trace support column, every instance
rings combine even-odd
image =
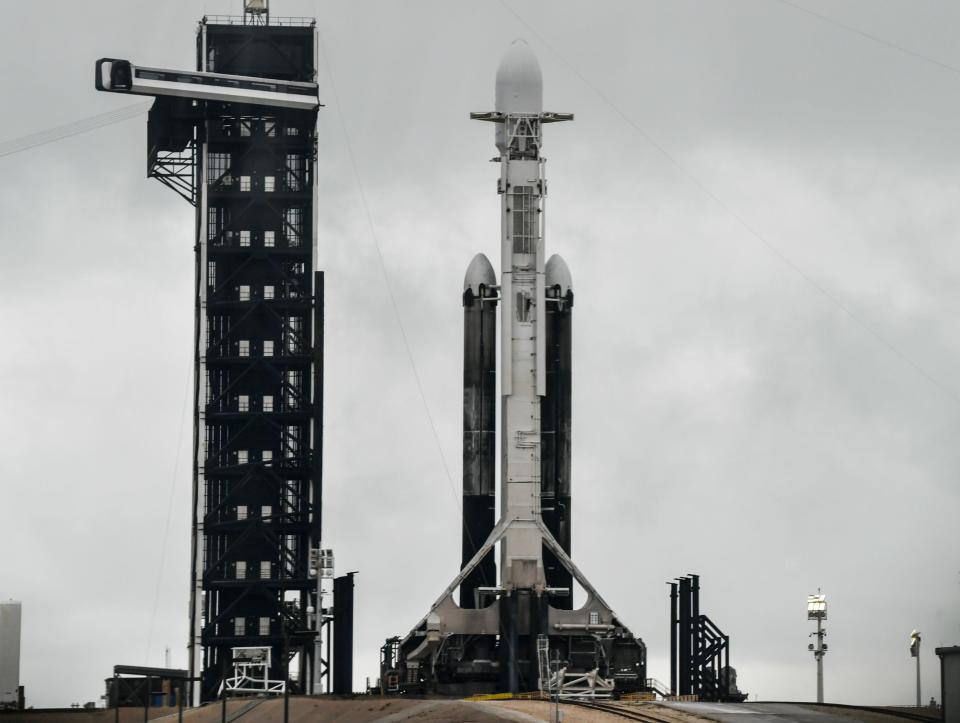
[[[333,693],[340,695],[350,695],[353,691],[353,619],[354,573],[350,572],[334,579],[333,662]]]

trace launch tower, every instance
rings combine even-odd
[[[322,488],[323,274],[317,270],[316,219],[316,21],[304,18],[270,18],[266,0],[246,0],[243,16],[207,16],[197,30],[196,72],[139,67],[127,61],[104,59],[97,63],[97,89],[157,96],[148,119],[148,172],[196,206],[195,354],[193,500],[189,661],[194,703],[216,699],[233,671],[234,648],[262,649],[258,659],[270,661],[265,677],[287,684],[291,659],[298,660],[300,690],[313,692],[313,682],[329,672],[317,639],[324,617],[319,592]]]

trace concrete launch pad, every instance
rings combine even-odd
[[[885,709],[793,703],[657,703],[621,704],[623,714],[561,703],[565,723],[609,723],[640,718],[651,723],[702,723],[705,719],[722,723],[893,723],[908,721],[939,720],[938,711],[923,709]],[[290,699],[289,723],[335,722],[340,723],[397,723],[401,721],[432,722],[470,721],[477,723],[493,723],[499,721],[553,721],[553,703],[536,700],[471,701],[451,699],[391,698],[361,696],[351,699],[295,696]],[[0,716],[3,723],[113,723],[114,710],[57,709],[16,711]],[[227,720],[239,723],[280,723],[283,719],[283,699],[253,699],[228,702]],[[221,708],[217,703],[183,712],[184,723],[218,723],[221,719]],[[178,720],[175,709],[151,709],[149,720],[173,723]],[[144,721],[142,709],[129,708],[120,710],[122,723]]]

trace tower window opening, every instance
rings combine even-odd
[[[239,301],[244,302],[250,300],[250,285],[239,285]]]
[[[235,564],[235,578],[239,580],[246,579],[246,561],[237,561]],[[238,519],[239,517],[239,507],[238,509]],[[245,513],[245,507],[244,510]]]
[[[262,408],[263,412],[273,412],[274,405],[273,402],[273,395],[264,395],[262,401]]]
[[[270,357],[274,355],[274,340],[265,340],[263,343],[263,357]]]
[[[270,618],[261,616],[259,619],[259,634],[262,636],[268,636],[270,633]]]
[[[295,354],[301,351],[302,341],[302,318],[298,316],[291,316],[287,318],[287,324],[285,329],[287,340],[287,352],[290,354]]]
[[[264,232],[264,247],[269,248],[275,247],[275,233],[272,229]]]
[[[270,518],[272,515],[272,505],[261,505],[261,518]],[[268,565],[270,563],[265,563]]]
[[[234,618],[234,636],[241,637],[245,635],[246,619],[243,617]]]
[[[238,412],[248,412],[250,408],[249,397],[248,395],[238,395]]]
[[[231,157],[229,153],[209,153],[207,157],[208,168],[207,181],[210,184],[215,184],[230,185],[230,175]]]
[[[247,450],[238,450],[237,455],[237,461],[239,465],[243,465],[248,464],[249,460],[249,454]]]
[[[271,462],[273,458],[273,454],[272,450],[262,450],[262,460],[265,464]]]
[[[291,370],[286,373],[287,396],[286,394],[286,411],[294,411],[300,407],[299,401],[302,395],[303,381],[303,375],[301,371],[297,370]]]
[[[209,206],[207,214],[207,239],[215,245],[223,245],[225,236],[224,231],[230,219],[230,213],[228,208],[216,206]]]
[[[286,154],[286,186],[291,191],[299,191],[305,185],[307,185],[306,172],[306,158],[301,154]]]
[[[301,428],[295,425],[286,425],[284,435],[286,450],[288,459],[296,456],[300,453],[301,439]]]
[[[208,261],[207,270],[207,283],[208,287],[212,288],[216,287],[216,261]]]
[[[238,355],[241,357],[248,357],[250,352],[250,340],[238,340]]]
[[[236,516],[237,520],[247,520],[247,505],[238,505],[236,509]],[[246,562],[238,563],[238,565],[242,564],[245,568]]]
[[[249,230],[240,230],[240,247],[249,247],[251,239],[251,234]]]
[[[299,208],[289,208],[284,211],[285,229],[285,234],[288,247],[296,248],[301,246],[301,239],[303,232],[303,209]]]
[[[260,578],[266,580],[271,579],[271,565],[270,561],[261,561],[260,566]]]
[[[240,192],[249,192],[251,189],[251,176],[247,175],[240,175]],[[240,127],[243,128],[243,126]]]
[[[275,297],[275,289],[274,285],[264,285],[264,300],[273,300]]]
[[[270,193],[274,192],[275,188],[275,177],[271,175],[272,176],[264,176],[264,191]]]

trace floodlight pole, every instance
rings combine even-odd
[[[808,645],[808,649],[813,651],[817,666],[817,704],[823,704],[823,660],[826,650],[823,640],[826,634],[822,624],[827,616],[827,609],[826,598],[818,589],[817,595],[808,595],[807,602],[807,610],[808,620],[816,619],[817,627],[816,632],[809,635],[816,635],[816,643]]]
[[[916,706],[919,710],[921,706],[921,686],[920,663],[920,645],[919,638],[916,647]]]
[[[815,655],[817,663],[817,703],[823,703],[823,657],[824,653],[822,648],[823,644],[822,617],[817,616],[817,634],[816,632],[817,641]]]

